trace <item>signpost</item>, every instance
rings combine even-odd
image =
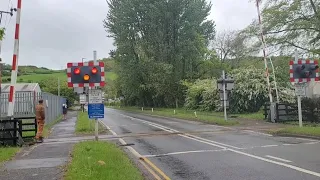
[[[298,110],[299,126],[302,127],[302,114],[301,101],[301,97],[305,97],[306,95],[306,87],[308,82],[313,81],[319,81],[319,68],[318,61],[316,60],[308,60],[298,59],[298,55],[296,50],[295,52],[295,60],[291,60],[289,63],[290,71],[289,70],[290,76],[290,80],[292,84],[294,84],[295,88],[295,92],[297,96],[298,108]]]
[[[90,89],[89,92],[88,113],[88,115],[90,119],[94,119],[96,120],[95,127],[95,139],[98,140],[98,118],[104,118],[104,106],[102,98],[102,91],[99,89]]]
[[[104,107],[101,88],[105,86],[105,76],[104,63],[100,61],[97,61],[97,51],[93,51],[94,60],[89,62],[73,62],[67,63],[67,67],[68,87],[75,88],[74,91],[78,93],[82,93],[80,96],[80,104],[86,104],[86,98],[87,90],[89,89],[88,96],[89,94],[88,111],[88,115],[90,119],[96,119],[95,126],[95,139],[98,140],[98,124],[99,126],[98,118],[104,118]]]
[[[229,102],[227,96],[228,92],[229,92],[233,89],[234,85],[234,80],[232,78],[228,77],[227,78],[224,70],[222,72],[222,76],[217,82],[218,87],[217,87],[220,92],[220,100],[223,101],[224,113],[224,117],[226,121],[227,119],[227,110],[226,112],[227,106],[229,106]]]
[[[305,97],[306,95],[306,83],[296,83],[295,86],[295,92],[297,96],[298,106],[298,115],[299,123],[299,127],[302,127],[302,112],[301,101],[301,97]]]

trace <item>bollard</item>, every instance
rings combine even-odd
[[[197,114],[195,110],[194,114],[197,119]]]
[[[143,108],[142,106],[142,110],[143,112]]]
[[[176,111],[174,109],[174,114],[176,114]]]
[[[154,111],[152,107],[152,113]]]

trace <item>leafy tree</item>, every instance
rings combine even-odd
[[[264,104],[268,98],[267,85],[266,80],[264,76],[264,69],[259,69],[252,65],[251,66],[234,69],[231,73],[235,80],[235,89],[231,92],[230,101],[230,110],[237,113],[248,112],[257,112]],[[281,102],[294,102],[294,92],[291,87],[286,87],[280,86],[283,84],[278,84],[279,87],[280,99]],[[275,97],[274,81],[271,82],[271,87],[273,91],[273,96]]]
[[[125,103],[129,105],[156,106],[177,106],[184,103],[184,93],[185,87],[179,82],[184,79],[192,79],[198,76],[199,66],[201,65],[209,43],[213,38],[215,33],[214,28],[214,22],[206,19],[211,9],[211,4],[203,0],[168,0],[152,0],[148,1],[142,0],[109,0],[108,3],[110,8],[106,19],[104,25],[110,36],[114,38],[117,49],[110,54],[116,59],[119,67],[117,71],[119,77],[118,81],[121,95],[125,96]]]
[[[51,77],[50,78],[44,79],[39,82],[40,88],[41,86],[42,91],[50,93],[56,95],[58,95],[58,82],[57,78]],[[68,88],[67,85],[67,81],[65,80],[61,81],[60,82],[60,96],[67,98],[72,105],[73,103],[77,98],[76,94],[74,93],[72,88]]]
[[[209,79],[199,80],[199,79],[194,82],[195,83],[183,82],[188,88],[186,92],[186,98],[185,107],[189,109],[197,109],[205,111],[210,111],[217,110],[218,107],[220,102],[219,97],[219,95],[217,89],[217,83],[216,79]]]
[[[217,34],[217,35],[213,43],[214,47],[218,53],[219,57],[221,61],[225,61],[227,59],[239,59],[246,55],[247,55],[248,51],[245,40],[247,39],[246,34],[242,33],[241,31],[237,31],[233,30],[234,31],[223,31]]]
[[[283,54],[292,54],[292,50],[298,48],[300,51],[310,53],[309,56],[317,55],[318,57],[320,53],[320,1],[312,0],[268,0],[263,8],[262,13],[262,19],[264,26],[264,34],[266,34],[266,39],[268,46],[275,48]],[[259,37],[258,35],[259,29],[257,25],[257,21],[255,21],[245,30],[251,33],[251,35],[257,35],[254,37]],[[260,47],[260,42],[257,42],[256,47]]]

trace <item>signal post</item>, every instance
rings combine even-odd
[[[93,62],[86,62],[68,63],[67,65],[68,87],[72,88],[76,88],[80,87],[85,88],[89,88],[89,92],[88,115],[90,119],[96,119],[95,134],[95,139],[98,140],[98,118],[104,118],[104,105],[102,99],[102,92],[100,88],[105,86],[105,82],[104,63],[95,61]]]
[[[319,81],[319,68],[318,61],[316,60],[311,60],[307,59],[307,60],[298,59],[298,56],[296,52],[295,59],[296,60],[292,60],[289,62],[290,70],[290,79],[291,83],[295,85],[295,91],[297,96],[298,110],[299,126],[302,127],[302,116],[301,97],[306,97],[306,87],[308,82],[313,81]]]

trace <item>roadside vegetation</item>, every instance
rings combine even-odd
[[[0,165],[4,162],[9,160],[21,149],[18,147],[0,147]]]
[[[212,124],[230,126],[238,124],[237,120],[233,120],[229,119],[228,121],[225,121],[222,113],[197,112],[181,109],[177,109],[161,108],[157,108],[152,112],[152,108],[143,109],[143,110],[136,107],[115,107],[115,106],[111,108],[128,111],[130,112],[141,113],[150,115],[154,115],[168,117],[177,118],[186,120],[199,121],[208,123]]]
[[[90,120],[87,112],[83,112],[79,111],[77,117],[76,125],[76,129],[75,130],[76,134],[83,134],[87,135],[91,134],[93,135],[95,131],[95,120]],[[99,122],[99,133],[105,133],[106,131],[104,127]]]
[[[75,145],[72,154],[72,160],[68,166],[65,175],[64,179],[69,180],[79,180],[96,179],[125,180],[142,180],[144,179],[142,175],[139,170],[127,156],[123,151],[114,144],[106,142],[96,141],[88,141],[86,142],[82,142]]]
[[[276,135],[298,135],[307,136],[316,137],[320,138],[320,125],[318,124],[308,125],[308,124],[301,128],[297,125],[293,126],[289,126],[285,128],[275,130],[271,130],[270,133]]]

